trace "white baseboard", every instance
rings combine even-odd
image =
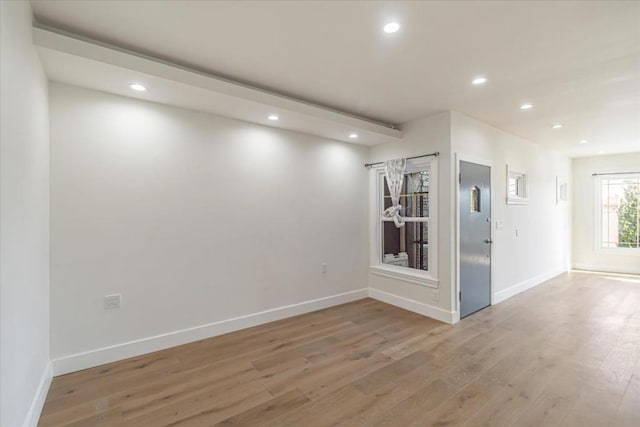
[[[574,263],[572,267],[575,269],[582,270],[600,272],[605,272],[627,274],[640,274],[640,267],[632,267],[628,266],[623,268],[615,266],[598,265],[594,265],[582,263]]]
[[[417,313],[449,324],[453,323],[453,317],[454,313],[448,311],[437,307],[399,296],[375,289],[371,288],[369,290],[369,296],[374,299]]]
[[[501,291],[495,292],[493,304],[497,304],[520,293],[543,283],[567,271],[563,269],[557,269],[534,277],[526,280]]]
[[[368,297],[368,288],[358,290],[294,304],[234,318],[132,341],[62,357],[52,361],[54,375],[61,375],[144,354],[235,331],[334,306],[350,302]]]
[[[35,395],[23,424],[23,427],[36,427],[38,423],[52,379],[52,364],[48,362],[43,372]]]

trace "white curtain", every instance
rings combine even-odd
[[[404,226],[404,222],[399,214],[402,207],[400,204],[400,199],[406,166],[406,158],[386,161],[384,162],[385,170],[385,177],[390,193],[392,204],[393,205],[383,212],[383,216],[387,218],[393,218],[395,224],[397,228]]]

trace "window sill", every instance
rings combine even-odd
[[[507,200],[507,204],[518,205],[528,204],[528,198],[512,197],[508,197]]]
[[[375,266],[370,266],[370,272],[373,274],[384,277],[391,278],[418,285],[433,288],[439,288],[439,281],[428,275],[428,273],[420,271],[412,271],[411,269],[400,267],[396,267],[384,265],[377,265]]]
[[[640,256],[640,248],[623,248],[619,247],[613,248],[603,248],[601,247],[596,249],[596,252],[601,254],[631,256]]]

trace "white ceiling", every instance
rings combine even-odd
[[[90,1],[59,1],[32,1],[37,21],[122,47],[284,94],[387,123],[399,123],[447,109],[457,110],[505,130],[574,156],[617,152],[640,151],[640,2],[595,1],[517,2],[410,2],[320,1],[316,2]],[[388,35],[380,31],[385,22],[394,20],[403,26],[397,34]],[[480,73],[490,79],[483,87],[472,87],[470,80]],[[522,112],[517,106],[526,101],[534,103],[534,109]],[[563,123],[563,129],[551,130],[552,123]],[[578,144],[579,139],[588,139],[588,144]]]
[[[78,38],[41,28],[34,28],[33,33],[34,42],[46,73],[50,80],[92,89],[215,114],[251,122],[310,134],[351,143],[368,146],[401,141],[402,131],[295,100],[241,85],[183,68]],[[142,92],[134,91],[128,86],[132,83],[141,84],[148,90]],[[280,119],[272,122],[267,118],[274,113]],[[349,136],[354,132],[359,136],[354,139]]]

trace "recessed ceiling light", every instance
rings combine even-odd
[[[268,116],[268,119],[274,121],[276,121],[280,118],[277,115],[273,114]]]
[[[561,124],[553,124],[552,127],[554,129],[559,129],[563,127],[563,125]]]
[[[351,133],[350,135],[349,133],[349,138],[356,139],[354,138],[358,138],[358,134],[356,133]]]
[[[529,103],[525,103],[520,106],[521,111],[522,110],[527,110],[533,108],[533,104]]]
[[[400,28],[400,27],[399,23],[395,22],[390,22],[385,25],[383,29],[385,33],[393,33],[397,32]]]
[[[474,85],[481,85],[487,82],[487,79],[484,77],[478,77],[474,79],[473,78],[472,83]]]
[[[134,83],[129,85],[130,88],[136,91],[142,92],[146,91],[146,87],[138,83]]]
[[[588,141],[585,139],[583,139],[578,142],[581,144],[586,144]]]

